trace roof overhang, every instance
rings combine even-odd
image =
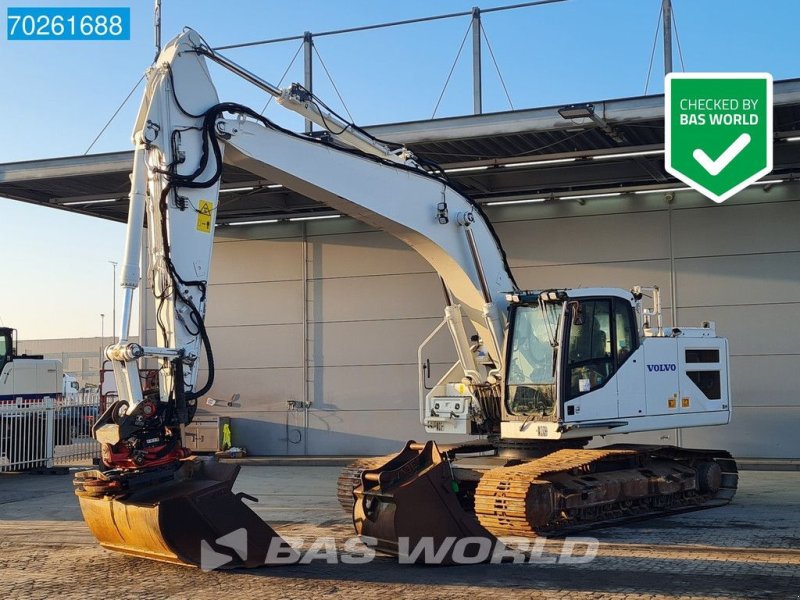
[[[678,184],[663,168],[664,96],[657,95],[593,102],[596,118],[564,120],[555,106],[550,107],[372,126],[366,129],[378,138],[405,144],[421,157],[441,164],[464,193],[481,203],[528,197],[565,197],[607,190],[634,191],[658,189]],[[121,152],[0,164],[0,196],[122,222],[127,218],[127,201],[132,152]],[[267,219],[324,212],[328,209],[304,197],[231,165],[224,165],[222,189],[239,190],[223,194],[217,221],[224,223],[239,219]],[[800,168],[800,143],[784,141],[800,135],[800,78],[774,83],[774,169],[771,178],[793,179]]]

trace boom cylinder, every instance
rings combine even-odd
[[[146,150],[142,145],[135,150],[129,205],[129,213],[127,225],[127,231],[123,262],[120,277],[120,286],[124,288],[137,288],[140,276],[140,262],[142,235],[145,207],[145,199],[147,183],[147,171],[145,157]]]
[[[120,285],[123,289],[123,307],[120,336],[120,341],[127,342],[129,335],[134,290],[138,287],[140,278],[140,262],[147,182],[146,153],[144,146],[139,145],[134,154],[134,159],[125,247],[120,279]]]

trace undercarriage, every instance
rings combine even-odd
[[[494,545],[508,538],[558,536],[628,521],[726,505],[734,497],[738,483],[737,464],[726,451],[686,449],[671,446],[639,445],[615,445],[592,449],[535,446],[529,457],[511,456],[484,442],[439,448],[433,441],[422,445],[411,442],[397,455],[359,461],[345,468],[339,480],[339,500],[345,510],[352,511],[356,533],[375,540],[377,550],[397,556],[432,540],[434,550],[441,547],[442,553],[418,554],[417,561],[424,562],[426,556],[437,555],[437,562],[453,562],[452,551],[443,550],[446,538],[486,538]]]

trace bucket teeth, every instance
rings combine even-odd
[[[75,478],[76,490],[85,522],[101,545],[108,549],[135,556],[208,569],[265,566],[270,544],[283,542],[276,532],[243,502],[241,494],[234,494],[231,489],[240,469],[238,465],[191,459],[186,461],[165,480],[116,491],[107,485],[109,478],[98,472],[82,472]]]

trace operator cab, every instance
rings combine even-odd
[[[564,407],[569,401],[601,388],[609,381],[639,345],[638,330],[632,297],[610,294],[603,293],[611,290],[560,290],[541,292],[527,292],[510,295],[510,335],[507,349],[506,410],[512,415],[556,420],[570,411],[571,406]]]

